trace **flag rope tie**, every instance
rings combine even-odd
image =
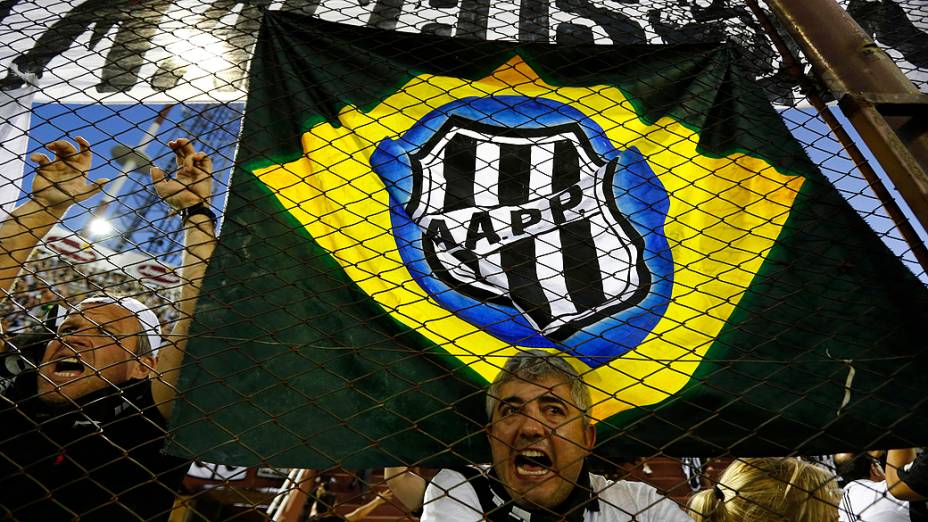
[[[856,369],[854,368],[852,359],[846,359],[842,361],[849,366],[848,374],[844,385],[845,391],[843,399],[839,407],[836,412],[836,416],[840,416],[842,409],[850,402],[851,396],[851,388],[854,377],[856,373]]]

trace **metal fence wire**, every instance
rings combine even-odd
[[[756,0],[428,0],[106,0],[6,0],[0,3],[0,270],[3,348],[0,367],[0,514],[9,520],[301,520],[904,521],[928,520],[926,335],[928,255],[919,207],[898,190],[832,101],[842,96],[810,68],[792,25]],[[928,88],[928,5],[919,0],[840,0],[839,6],[923,94]],[[923,100],[915,92],[903,108],[916,112],[900,134],[906,144],[924,134]]]

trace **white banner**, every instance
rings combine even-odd
[[[10,91],[0,91],[0,219],[5,219],[20,195],[23,175],[25,165],[24,160],[28,145],[28,131],[30,127],[32,113],[31,108],[35,87],[33,83],[27,83],[24,87]]]
[[[774,48],[743,4],[721,0],[569,0],[470,1],[454,2],[398,0],[6,0],[0,3],[0,71],[0,88],[7,90],[22,87],[21,75],[39,75],[38,101],[126,103],[225,102],[244,100],[248,64],[264,9],[294,10],[341,23],[472,38],[532,41],[619,43],[672,43],[727,39],[744,47],[751,57],[747,65],[764,84],[773,99],[788,105],[794,100],[793,82],[782,68]],[[885,47],[923,90],[928,79],[928,9],[923,0],[841,0],[860,23]]]
[[[148,286],[174,288],[180,285],[181,279],[173,267],[160,262],[153,258],[138,252],[126,252],[118,253],[101,245],[91,243],[79,235],[60,226],[55,226],[40,243],[38,247],[44,253],[59,257],[62,261],[74,265],[78,265],[84,273],[112,272],[123,274]]]
[[[220,482],[227,482],[246,479],[249,468],[245,467],[221,465],[202,461],[194,461],[188,470],[187,476],[202,479]]]

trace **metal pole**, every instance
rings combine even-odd
[[[278,493],[272,500],[267,509],[267,513],[270,519],[276,522],[279,518],[286,499],[290,493],[292,485],[296,482],[297,478],[302,470],[295,468],[290,470]]]
[[[106,192],[100,205],[104,208],[118,196],[122,187],[130,174],[138,170],[143,170],[142,175],[148,175],[147,169],[151,166],[151,162],[146,153],[147,147],[154,141],[161,126],[166,119],[174,104],[163,106],[156,118],[145,132],[137,145],[130,147],[123,145],[118,145],[113,148],[112,153],[113,159],[122,166],[120,175],[111,183],[111,189]]]
[[[815,74],[839,101],[840,107],[865,141],[924,228],[928,230],[928,121],[928,96],[923,95],[895,64],[835,0],[766,0],[772,12],[803,50]]]
[[[870,186],[909,247],[922,269],[928,273],[928,249],[890,193],[859,148],[813,87],[787,45],[782,39],[765,12],[761,9],[756,0],[746,0],[747,4],[766,32],[780,53],[785,67],[791,76],[798,81],[805,91],[806,97],[827,124]]]
[[[106,188],[100,202],[91,212],[95,219],[106,219],[110,204],[114,202],[119,195],[130,174],[141,169],[146,171],[142,174],[147,175],[147,170],[151,163],[146,154],[146,150],[149,144],[155,140],[160,127],[166,119],[174,104],[163,106],[156,118],[143,135],[139,142],[134,148],[123,145],[117,145],[111,151],[113,158],[121,167],[120,174],[114,178]],[[125,243],[125,235],[116,247],[118,252]],[[90,231],[85,229],[84,237],[91,238]]]
[[[315,470],[303,469],[296,477],[294,481],[294,486],[278,510],[278,518],[274,518],[275,522],[295,522],[299,520],[305,504],[309,497],[309,493],[316,474]]]

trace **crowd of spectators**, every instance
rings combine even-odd
[[[143,303],[157,314],[162,324],[174,323],[179,315],[173,305],[178,295],[178,288],[157,287],[141,282],[137,277],[117,269],[99,271],[86,264],[76,264],[62,256],[37,250],[24,265],[22,273],[13,286],[8,299],[0,300],[0,320],[4,333],[13,334],[38,328],[55,305],[62,303],[76,303],[88,297],[101,293],[107,293],[133,297]]]

